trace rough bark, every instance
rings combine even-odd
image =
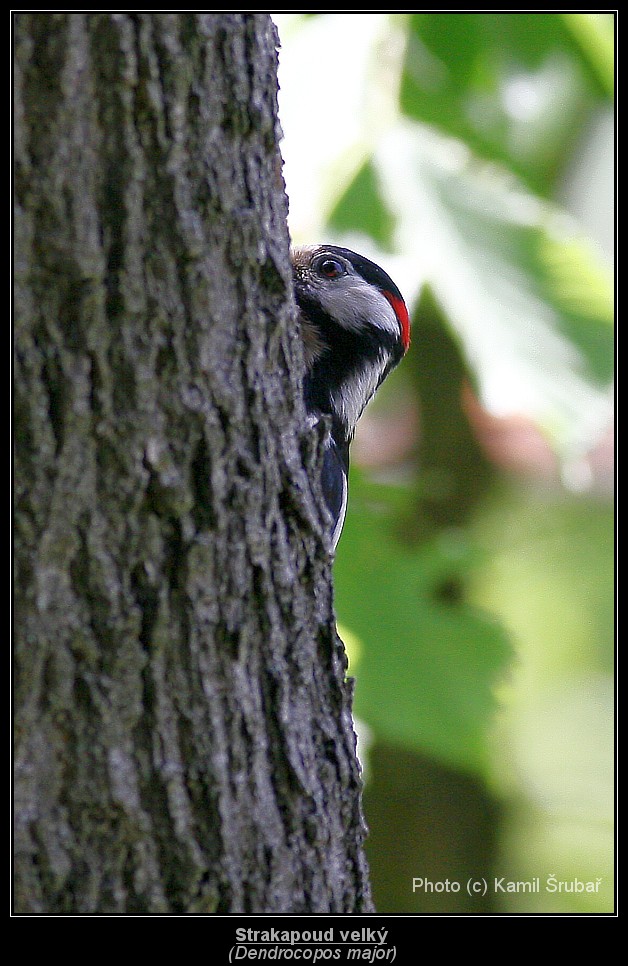
[[[294,321],[276,107],[276,36],[265,14],[23,14],[15,17],[15,733],[15,911],[25,913],[160,913],[179,912],[352,913],[372,911],[362,843],[364,835],[344,651],[335,631],[330,562],[323,545],[321,495],[312,484],[320,448],[305,429],[301,396],[301,356]]]

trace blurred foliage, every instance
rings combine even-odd
[[[495,707],[492,684],[510,651],[502,626],[484,610],[459,602],[459,591],[477,563],[476,549],[462,532],[444,532],[417,548],[390,539],[390,492],[377,496],[380,489],[353,474],[351,495],[352,506],[337,559],[335,574],[340,619],[362,640],[368,642],[357,665],[358,684],[354,710],[377,735],[418,750],[429,749],[436,757],[465,769],[486,768],[486,720]]]
[[[612,93],[613,28],[611,19],[586,15],[540,16],[536,13],[430,14],[411,14],[400,94],[401,109],[408,117],[431,125],[446,134],[461,139],[480,157],[502,162],[536,192],[549,197],[564,165],[566,144],[573,143],[581,131],[582,119],[597,99]]]
[[[353,466],[347,521],[335,564],[337,608],[356,680],[355,710],[377,747],[398,748],[407,774],[409,754],[483,783],[501,807],[497,873],[521,879],[534,876],[601,877],[597,894],[509,895],[501,904],[507,911],[608,912],[612,907],[612,815],[613,515],[609,498],[585,488],[593,477],[588,459],[612,421],[614,346],[613,270],[585,229],[560,204],[565,179],[576,163],[594,120],[613,106],[614,18],[610,14],[560,13],[488,13],[336,14],[280,17],[280,107],[292,236],[297,241],[330,240],[362,250],[385,266],[406,296],[414,325],[410,356],[385,385],[372,409],[418,406],[421,436],[401,468],[380,468],[381,481]],[[464,413],[464,388],[472,387],[479,404],[492,419],[519,419],[556,460],[556,476],[542,485],[506,476],[483,454]],[[380,912],[417,909],[414,895],[405,907],[377,882],[378,856],[371,857]],[[435,860],[444,840],[440,829],[431,853]]]
[[[599,891],[593,895],[542,893],[533,896],[508,896],[508,909],[530,912],[610,912],[613,907],[614,802],[613,601],[613,509],[610,503],[585,495],[566,497],[559,493],[500,489],[477,516],[473,528],[475,538],[486,554],[486,566],[472,581],[471,599],[489,608],[508,628],[517,646],[517,660],[499,693],[502,711],[493,724],[490,781],[502,800],[511,804],[510,821],[504,824],[499,873],[521,881],[543,873],[565,881],[601,879]],[[504,541],[504,519],[510,521]]]

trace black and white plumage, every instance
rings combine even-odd
[[[322,471],[322,488],[332,519],[331,539],[332,549],[337,546],[346,513],[349,449],[358,419],[382,382],[403,357],[410,343],[410,322],[406,306],[399,290],[387,273],[372,261],[348,249],[331,245],[293,248],[292,258],[295,295],[298,308],[306,362],[305,403],[313,427],[323,415],[330,417],[330,431],[326,439]]]

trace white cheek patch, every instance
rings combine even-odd
[[[347,275],[320,286],[318,292],[320,303],[323,309],[345,328],[351,330],[358,330],[368,323],[394,336],[399,336],[399,324],[396,314],[387,299],[376,289],[355,276]]]

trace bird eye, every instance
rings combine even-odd
[[[320,261],[318,268],[321,274],[328,278],[332,279],[340,276],[346,274],[346,270],[343,264],[339,260],[327,257]]]

